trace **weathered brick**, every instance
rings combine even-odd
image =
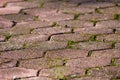
[[[120,58],[115,60],[115,64],[120,65]]]
[[[37,34],[35,33],[40,34],[51,35],[55,34],[66,33],[71,32],[71,29],[69,28],[57,27],[58,26],[54,27],[44,28],[35,29],[33,32],[34,35],[34,33]]]
[[[116,43],[115,46],[116,49],[120,49],[120,43]]]
[[[67,34],[53,35],[51,38],[51,40],[60,41],[85,41],[89,40],[91,35],[81,34],[77,33],[79,34]]]
[[[17,63],[17,61],[10,59],[0,58],[0,69],[4,68],[15,67]]]
[[[93,76],[98,77],[102,77],[105,78],[103,77],[108,78],[116,78],[120,76],[120,67],[118,66],[112,66],[108,67],[104,67],[99,69],[94,69],[90,70],[90,75]]]
[[[110,49],[108,50],[97,51],[93,51],[91,56],[96,57],[100,57],[98,56],[103,57],[108,57],[112,59],[113,58],[119,58],[120,56],[120,50],[116,49]]]
[[[118,34],[109,34],[107,35],[103,35],[99,36],[98,35],[96,39],[102,41],[111,41],[116,42],[120,42],[120,35]]]
[[[85,27],[86,28],[93,27],[93,23],[89,21],[85,21],[75,20],[69,20],[65,21],[59,21],[58,24],[65,27],[80,28],[84,28]]]
[[[54,59],[40,58],[39,59],[35,59],[27,60],[20,61],[19,67],[23,67],[29,69],[34,69],[39,70],[45,68],[50,68],[51,67],[63,65],[63,61],[62,60]],[[33,65],[30,64],[35,64]]]
[[[45,56],[46,58],[55,59],[70,59],[77,58],[86,57],[88,55],[88,51],[84,50],[68,49],[64,49],[66,50],[58,50],[52,51],[48,51]]]
[[[48,40],[48,36],[46,35],[32,34],[28,34],[24,35],[14,36],[9,39],[10,42],[20,43],[24,44],[22,43],[27,43],[39,41],[44,41]]]
[[[113,28],[111,29],[119,28],[120,26],[120,22],[115,20],[106,20],[108,21],[103,21],[97,22],[96,26],[94,27],[99,28]]]
[[[18,80],[57,80],[59,79],[54,79],[46,77],[33,77],[29,78],[17,79]]]
[[[62,42],[50,41],[47,41],[43,42],[39,42],[28,44],[30,48],[34,48],[33,49],[35,48],[41,50],[50,50],[63,49],[67,47],[67,42]]]
[[[4,41],[5,39],[5,37],[1,35],[0,36],[0,42]]]
[[[80,43],[73,45],[72,44],[72,48],[82,49],[89,50],[97,50],[108,49],[112,48],[112,44],[108,43],[98,42],[80,42]]]
[[[1,52],[1,53],[0,57],[5,58],[14,59],[18,59],[16,60],[21,59],[26,59],[35,58],[42,57],[44,53],[43,51],[36,49],[24,49],[22,50],[17,50],[13,51]]]
[[[32,77],[37,75],[37,70],[28,69],[15,67],[13,68],[0,69],[0,78],[1,78],[5,79],[3,78],[8,79],[12,79],[26,77]]]
[[[109,14],[103,14],[105,13],[101,14],[97,13],[93,13],[91,14],[87,14],[81,15],[77,18],[80,20],[86,20],[90,21],[94,20],[98,21],[103,20],[108,20],[113,19],[113,15]]]
[[[11,14],[16,14],[20,12],[21,8],[22,7],[14,6],[9,6],[11,7],[0,8],[0,15]]]
[[[64,67],[56,67],[49,69],[42,69],[39,74],[39,76],[51,77],[60,79],[61,78],[65,77],[66,76],[70,76],[75,75],[76,76],[80,76],[84,75],[85,71],[86,70],[78,68],[70,67],[66,67],[62,66]]]
[[[105,66],[110,64],[111,60],[111,58],[107,57],[86,57],[88,58],[84,58],[72,59],[67,61],[66,66],[70,67],[81,68],[89,68],[99,66]]]
[[[11,28],[13,24],[13,23],[9,21],[9,20],[2,17],[0,17],[0,29],[9,28]]]
[[[98,77],[83,77],[79,78],[74,78],[69,80],[110,80],[110,78],[106,78]]]
[[[95,34],[93,35],[100,34],[109,34],[113,33],[113,30],[111,29],[98,28],[74,28],[74,32],[76,33],[89,34]]]

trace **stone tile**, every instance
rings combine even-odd
[[[94,28],[74,28],[74,32],[76,33],[87,34],[95,34],[93,35],[102,34],[109,34],[113,33],[113,29],[108,29],[100,28],[96,28],[92,27]]]
[[[112,15],[116,14],[120,14],[120,12],[119,7],[108,7],[110,8],[101,9],[100,11],[105,14],[114,14]]]
[[[98,35],[96,39],[102,41],[111,41],[116,42],[120,42],[120,35],[118,34],[109,34],[107,35],[103,35],[99,36]]]
[[[106,78],[98,77],[83,77],[79,78],[74,78],[69,80],[110,80],[110,78]]]
[[[14,6],[9,6],[11,7],[0,8],[0,15],[12,14],[16,14],[20,12],[21,8],[22,7]]]
[[[113,15],[109,14],[105,14],[103,13],[101,14],[97,13],[93,13],[91,14],[87,14],[81,15],[77,18],[80,20],[86,20],[90,21],[93,20],[100,21],[105,20],[109,20],[113,19]]]
[[[24,49],[22,50],[17,50],[13,51],[1,52],[1,53],[0,57],[5,58],[14,59],[18,59],[16,60],[20,59],[24,59],[37,58],[43,57],[44,52],[40,50],[36,49]]]
[[[13,23],[6,19],[2,17],[0,17],[0,29],[9,28],[11,28],[13,24]]]
[[[112,59],[113,58],[119,58],[120,56],[119,52],[120,54],[120,50],[116,49],[110,49],[108,50],[97,51],[93,51],[91,57],[100,57],[98,56],[103,57],[108,57]]]
[[[0,69],[12,67],[15,67],[17,63],[17,61],[10,59],[6,59],[8,58],[4,59],[6,58],[0,58]]]
[[[112,48],[112,44],[110,43],[96,42],[80,42],[80,43],[73,45],[72,44],[72,48],[82,49],[89,50],[101,50],[108,49]]]
[[[97,77],[110,78],[116,78],[120,76],[120,67],[116,66],[111,66],[109,67],[105,67],[98,69],[94,69],[90,70],[90,75],[93,76]]]
[[[66,66],[69,67],[81,68],[85,68],[83,69],[88,68],[100,66],[106,66],[110,64],[111,60],[111,58],[104,56],[95,56],[91,57],[81,58],[76,59],[72,59],[67,61]]]
[[[79,6],[81,7],[90,8],[104,8],[114,6],[114,4],[110,2],[90,2],[88,3],[83,3]]]
[[[7,19],[11,21],[17,22],[21,23],[19,22],[24,23],[26,22],[27,23],[29,21],[33,21],[34,17],[30,15],[18,14],[9,14],[7,15],[3,15],[3,18]]]
[[[96,26],[94,27],[99,28],[113,28],[111,29],[119,28],[120,26],[120,22],[115,20],[110,20],[106,21],[103,21],[97,22]]]
[[[65,28],[56,26],[56,27],[43,28],[35,29],[33,32],[33,34],[39,34],[42,35],[40,34],[49,35],[58,34],[62,33],[66,33],[71,32],[71,28]]]
[[[50,50],[63,49],[67,47],[67,42],[62,42],[50,41],[47,41],[43,42],[38,42],[29,44],[29,47],[34,49],[45,50]]]
[[[86,27],[84,28],[93,27],[93,23],[89,21],[85,21],[75,20],[68,20],[66,21],[60,21],[57,23],[61,26],[67,27],[78,28],[83,28]]]
[[[116,43],[115,46],[116,49],[120,49],[120,43]]]
[[[51,40],[58,41],[77,41],[75,42],[81,41],[85,41],[89,40],[91,35],[81,34],[77,33],[79,34],[75,33],[77,34],[67,34],[53,35],[51,38]]]
[[[70,67],[66,67],[62,66],[64,67],[56,67],[49,69],[42,69],[39,74],[39,76],[51,77],[60,79],[61,78],[65,77],[66,76],[73,76],[71,75],[79,76],[84,75],[85,71],[86,70],[78,68]]]
[[[29,69],[34,69],[39,70],[44,68],[48,68],[52,67],[59,66],[63,65],[63,61],[58,59],[52,59],[42,58],[38,58],[40,59],[36,59],[26,60],[20,61],[19,67],[23,67]],[[35,65],[30,65],[33,64]]]
[[[46,58],[55,59],[64,59],[62,60],[66,59],[70,59],[77,58],[86,57],[88,55],[88,51],[84,50],[70,49],[65,49],[63,50],[57,50],[51,51],[47,51],[45,56]]]
[[[47,41],[48,39],[48,35],[44,35],[34,34],[26,34],[26,35],[12,36],[9,40],[9,42],[22,43],[20,44],[29,43],[35,42],[38,41],[36,42],[41,41]]]
[[[57,80],[59,79],[54,79],[46,77],[33,77],[29,78],[17,79],[18,80]]]
[[[0,78],[1,78],[5,79],[3,78],[8,79],[12,79],[19,78],[28,77],[32,77],[37,75],[37,70],[28,69],[15,67],[13,68],[0,69]]]

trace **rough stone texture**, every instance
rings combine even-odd
[[[48,51],[45,56],[46,58],[55,59],[70,59],[77,58],[86,57],[88,55],[88,51],[84,50],[68,49],[64,49],[66,50],[58,50],[52,51]]]
[[[10,59],[0,58],[0,69],[4,68],[15,67],[17,63],[17,61]]]
[[[46,77],[33,77],[29,78],[17,79],[18,80],[57,80],[59,79],[54,79]]]
[[[33,35],[34,33],[41,34],[50,35],[64,33],[70,33],[71,31],[71,29],[70,28],[66,28],[55,26],[57,27],[44,28],[40,28],[33,31]]]
[[[81,68],[88,68],[100,66],[105,66],[110,64],[111,60],[111,58],[107,57],[102,56],[104,57],[99,56],[96,56],[92,57],[84,58],[72,59],[67,61],[66,66],[70,67]]]
[[[13,79],[18,78],[22,77],[20,78],[25,77],[31,77],[29,76],[33,77],[31,76],[36,76],[37,72],[37,70],[28,69],[15,67],[14,68],[0,69],[0,78],[7,79]]]
[[[112,48],[112,45],[110,43],[96,42],[80,42],[80,43],[73,45],[72,44],[72,48],[82,49],[89,50],[99,50],[108,49]]]
[[[62,60],[54,59],[40,58],[41,59],[36,59],[26,60],[20,61],[19,67],[23,67],[29,69],[33,69],[40,70],[40,69],[53,67],[63,65],[63,61]],[[35,64],[33,65],[30,64]]]
[[[62,26],[67,27],[78,28],[82,28],[87,27],[85,28],[92,27],[93,27],[93,23],[88,21],[84,21],[74,20],[68,20],[66,21],[59,21],[58,24]]]
[[[115,46],[116,49],[120,49],[120,43],[116,43]]]
[[[5,58],[14,59],[18,59],[16,60],[21,59],[26,59],[35,58],[39,58],[43,56],[44,52],[40,50],[36,49],[26,49],[22,50],[17,50],[13,51],[1,52],[1,53],[0,57]]]
[[[0,42],[5,40],[5,37],[1,35],[0,36]]]
[[[120,42],[120,35],[118,34],[110,34],[106,35],[102,35],[97,37],[97,40],[102,41],[111,41],[116,42]]]
[[[118,59],[116,59],[115,62],[116,65],[120,65],[120,58]]]
[[[47,69],[43,69],[40,71],[39,76],[51,77],[56,78],[60,78],[58,79],[62,78],[61,79],[65,77],[66,76],[72,76],[70,77],[75,76],[77,76],[84,75],[85,71],[86,70],[78,68],[70,67],[54,67],[56,68]]]
[[[67,34],[53,35],[51,38],[51,40],[58,41],[85,41],[89,40],[91,35],[81,34],[77,33],[79,34]]]
[[[110,80],[110,78],[106,78],[98,77],[84,77],[80,78],[74,78],[69,80]]]
[[[109,67],[105,67],[98,69],[94,69],[90,70],[90,75],[93,76],[99,77],[112,78],[118,78],[120,75],[120,67],[118,66],[111,66]]]
[[[99,28],[74,28],[74,32],[77,33],[92,34],[94,35],[97,34],[109,34],[113,33],[113,29],[109,29]]]

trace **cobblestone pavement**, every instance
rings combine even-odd
[[[120,0],[0,0],[0,80],[120,80]]]

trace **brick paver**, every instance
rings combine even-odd
[[[120,80],[120,0],[0,0],[0,80]]]

